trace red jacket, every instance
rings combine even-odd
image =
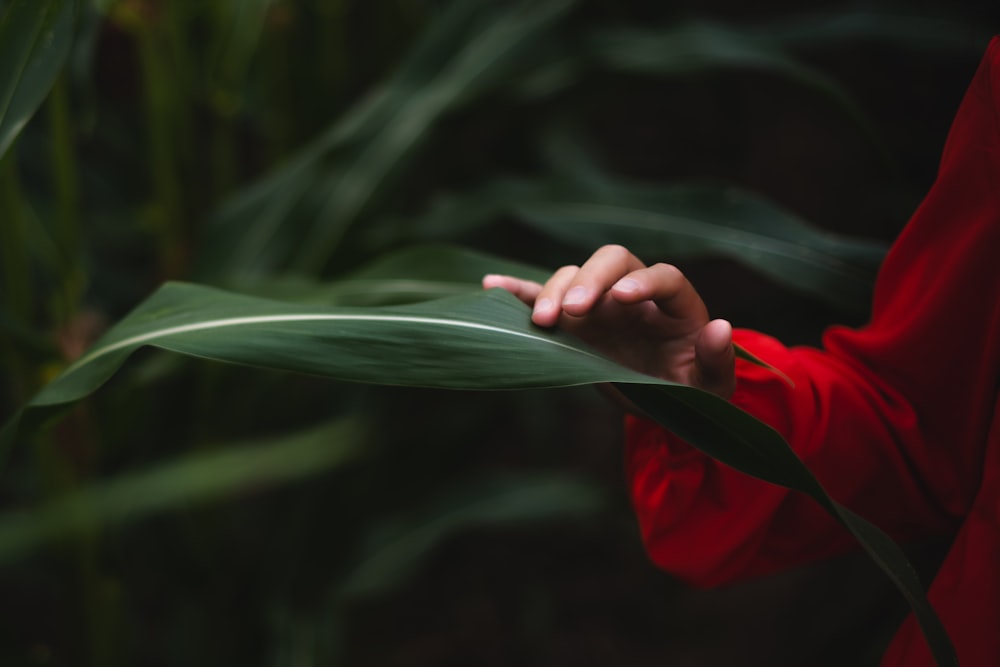
[[[740,361],[734,403],[778,429],[834,497],[902,541],[933,535],[956,535],[928,594],[955,643],[962,667],[1000,666],[1000,247],[1000,37],[994,38],[958,112],[946,144],[937,181],[890,252],[878,277],[871,321],[863,329],[831,328],[824,336],[823,349],[787,348],[772,338],[750,331],[736,331],[736,342],[791,377],[794,388],[772,372]],[[849,549],[854,539],[807,496],[751,478],[717,463],[642,418],[627,419],[627,466],[633,500],[648,551],[654,563],[696,585],[709,586],[770,572]],[[900,628],[882,662],[883,666],[916,667],[934,664],[912,615]]]

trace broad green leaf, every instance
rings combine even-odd
[[[0,17],[0,159],[5,154],[35,111],[46,97],[70,52],[76,3],[71,0],[13,0],[6,4]]]
[[[211,452],[192,454],[143,470],[126,473],[109,481],[99,482],[36,508],[12,511],[0,514],[0,564],[24,557],[41,546],[99,527],[111,527],[177,509],[186,508],[220,499],[244,491],[258,491],[263,487],[285,483],[325,472],[357,459],[363,450],[364,430],[361,422],[345,419],[269,441],[235,444]]]
[[[682,185],[660,186],[625,182],[608,175],[586,150],[584,142],[563,126],[546,133],[546,159],[560,177],[568,180],[567,199],[521,209],[521,219],[587,251],[606,243],[622,243],[649,260],[668,261],[676,257],[722,256],[744,263],[791,289],[807,292],[847,311],[866,311],[877,270],[887,249],[883,243],[845,237],[818,229],[778,206],[754,194],[736,188],[713,185]],[[583,194],[580,202],[574,205],[571,200]]]
[[[498,290],[407,306],[375,308],[320,308],[269,301],[191,285],[168,283],[111,330],[93,348],[37,394],[0,435],[0,444],[6,452],[21,431],[60,406],[83,398],[104,383],[136,349],[147,345],[207,359],[301,372],[358,382],[474,389],[507,389],[615,382],[651,417],[721,462],[759,478],[809,494],[849,529],[909,599],[941,664],[951,664],[954,653],[944,631],[898,547],[883,534],[836,504],[776,431],[726,401],[709,393],[636,373],[604,357],[561,331],[541,331],[530,324],[530,310],[508,293]]]
[[[867,308],[877,271],[886,248],[879,243],[842,237],[805,224],[802,220],[757,196],[738,189],[709,186],[679,186],[660,188],[623,186],[595,197],[568,196],[514,206],[514,215],[527,224],[588,251],[609,242],[625,245],[644,257],[665,260],[688,257],[724,256],[744,264],[788,287],[817,296],[847,311]]]
[[[602,506],[602,498],[594,485],[562,475],[543,475],[512,474],[475,480],[434,499],[429,506],[408,511],[404,515],[380,522],[374,529],[356,564],[347,574],[336,595],[340,599],[367,596],[390,590],[417,568],[436,546],[449,536],[471,526],[551,520],[591,514]]]
[[[408,227],[423,238],[455,238],[507,215],[580,250],[584,257],[602,244],[622,244],[648,261],[667,261],[695,257],[726,257],[755,269],[789,289],[804,292],[850,312],[867,310],[876,274],[886,249],[881,243],[835,235],[808,224],[787,211],[755,195],[733,187],[702,185],[649,186],[603,180],[597,186],[592,173],[587,183],[564,184],[544,181],[498,180],[472,192],[445,199],[419,219],[395,222],[393,229],[400,233]],[[379,242],[374,232],[369,242]]]

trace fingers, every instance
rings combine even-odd
[[[665,264],[658,264],[647,267],[623,246],[607,245],[595,252],[582,267],[566,266],[556,271],[544,285],[507,276],[489,275],[483,278],[484,287],[503,287],[534,308],[532,318],[536,325],[548,327],[555,326],[563,313],[577,318],[588,314],[606,293],[622,304],[631,304],[649,300],[655,302],[661,312],[672,317],[694,321],[699,326],[708,320],[707,311],[700,297],[678,268]]]
[[[532,320],[537,326],[551,327],[556,325],[562,313],[564,297],[570,285],[581,269],[572,265],[563,267],[556,271],[543,287],[537,296],[534,305]]]
[[[729,322],[717,319],[709,322],[702,328],[695,343],[695,371],[693,381],[694,385],[728,399],[735,390],[735,350],[733,345],[732,328]]]
[[[628,366],[649,374],[696,386],[726,398],[730,397],[735,389],[735,356],[731,325],[723,320],[709,321],[707,309],[700,296],[680,270],[668,264],[657,264],[648,267],[622,246],[608,245],[599,249],[581,266],[563,266],[543,284],[508,276],[491,274],[482,278],[484,288],[500,287],[511,292],[532,308],[532,322],[543,327],[561,326]]]
[[[536,325],[548,327],[555,326],[563,313],[579,318],[589,312],[603,295],[624,275],[643,267],[642,263],[623,246],[607,245],[595,252],[582,267],[566,266],[555,272],[536,296],[532,318]]]
[[[563,312],[576,317],[587,315],[604,294],[609,294],[619,303],[632,304],[647,300],[655,302],[661,312],[671,317],[696,322],[699,327],[708,320],[707,310],[700,296],[681,271],[674,266],[662,263],[647,267],[623,246],[609,245],[601,248],[579,269],[571,272],[571,267],[564,267],[549,280],[537,296],[536,311],[542,306],[545,314],[541,317],[547,327],[553,325],[558,319],[560,305]]]
[[[663,313],[673,318],[708,322],[707,310],[700,296],[680,270],[674,266],[660,263],[634,271],[623,277],[611,287],[611,292],[614,298],[621,303],[627,304],[647,300],[654,301]]]
[[[536,282],[522,279],[511,276],[495,274],[488,274],[483,277],[482,282],[483,289],[501,288],[506,290],[518,298],[528,306],[533,306],[538,295],[543,286]]]
[[[625,248],[618,245],[607,245],[596,251],[568,282],[561,281],[553,286],[553,290],[549,290],[551,280],[545,287],[540,298],[549,298],[555,303],[559,303],[566,313],[573,316],[584,316],[604,294],[624,276],[644,267],[641,261]]]

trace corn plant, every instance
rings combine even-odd
[[[460,471],[448,468],[469,435],[508,411],[527,410],[539,394],[500,393],[492,412],[480,403],[466,422],[441,405],[440,439],[413,468],[399,463],[406,428],[388,428],[382,418],[389,385],[452,390],[537,390],[612,382],[647,414],[709,455],[746,473],[807,493],[849,530],[910,603],[941,665],[955,662],[950,643],[903,552],[876,527],[834,502],[776,432],[714,395],[631,372],[563,333],[534,329],[524,306],[508,295],[477,289],[483,273],[502,272],[543,279],[555,257],[622,242],[655,257],[728,257],[844,314],[863,314],[885,243],[822,231],[760,195],[727,183],[655,183],[613,174],[594,153],[574,111],[574,97],[606,76],[664,79],[746,70],[800,87],[823,100],[884,158],[878,132],[848,90],[792,52],[862,38],[949,52],[968,47],[965,32],[922,19],[855,12],[739,26],[684,17],[657,27],[604,27],[594,4],[581,1],[420,3],[395,15],[382,4],[276,0],[200,2],[11,0],[0,3],[0,196],[6,425],[0,433],[0,478],[11,505],[0,517],[0,564],[34,578],[71,569],[83,628],[74,653],[110,665],[146,655],[126,642],[128,596],[102,583],[107,553],[151,554],[120,535],[167,524],[172,546],[197,570],[200,548],[237,551],[250,544],[278,575],[266,587],[278,618],[254,645],[217,651],[219,661],[264,649],[276,662],[336,660],[346,605],[396,585],[446,536],[471,526],[595,516],[608,509],[605,494],[591,481],[563,472]],[[517,136],[533,155],[503,168],[451,148],[457,120],[495,105],[508,112],[485,123],[502,139]],[[239,497],[301,553],[279,553],[212,510]],[[293,572],[304,561],[321,573],[303,644],[289,624],[302,589]],[[348,22],[368,10],[379,54],[352,68]],[[123,103],[98,96],[102,75],[125,89]],[[511,230],[540,239],[540,252],[520,252]],[[338,536],[336,544],[315,536],[321,525]],[[258,489],[276,489],[277,500],[259,499]],[[222,525],[230,538],[207,539]]]

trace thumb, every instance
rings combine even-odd
[[[735,390],[735,351],[733,346],[732,327],[728,321],[719,319],[711,321],[703,327],[695,343],[695,386],[728,399]]]

